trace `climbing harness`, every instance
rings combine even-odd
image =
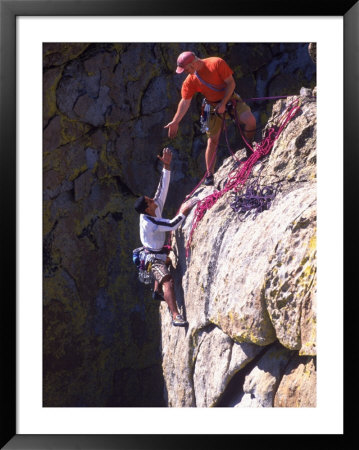
[[[133,261],[136,266],[138,270],[138,278],[140,282],[146,284],[150,284],[153,280],[153,276],[151,270],[152,263],[155,258],[153,254],[149,254],[144,247],[140,247],[133,250]]]
[[[215,109],[215,104],[220,102],[213,103],[209,102],[206,98],[203,99],[201,113],[200,117],[201,131],[203,134],[209,130],[209,121],[211,115],[217,115],[222,121],[221,135],[223,130],[224,130],[227,146],[229,151],[234,159],[237,160],[235,155],[231,148],[228,137],[228,133],[227,128],[226,119],[231,119],[240,131],[243,140],[252,153],[253,150],[245,138],[240,125],[237,110],[237,103],[245,103],[238,94],[234,92],[231,98],[227,103],[223,114],[218,114]],[[255,130],[250,130],[244,129],[244,133],[245,132],[257,131]]]
[[[153,251],[143,246],[135,249],[133,251],[132,259],[138,270],[138,277],[139,281],[145,284],[149,284],[154,281],[154,277],[151,270],[153,262],[157,259],[157,255],[169,254],[170,248],[167,244],[159,251]]]
[[[188,258],[189,250],[194,232],[205,213],[209,209],[224,195],[229,191],[239,192],[246,182],[253,167],[259,159],[268,154],[281,133],[290,120],[295,116],[301,105],[301,101],[298,97],[287,107],[280,118],[277,126],[273,126],[267,129],[261,142],[257,144],[255,150],[250,146],[241,132],[244,142],[253,152],[247,160],[239,164],[228,176],[227,182],[222,190],[216,191],[199,201],[196,206],[195,215],[189,235],[186,247],[186,256]],[[185,199],[189,198],[199,186],[198,184],[193,191]],[[204,177],[201,181],[202,184]]]

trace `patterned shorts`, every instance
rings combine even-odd
[[[155,278],[158,282],[160,284],[164,281],[167,276],[167,280],[171,276],[170,272],[169,265],[166,264],[165,261],[159,259],[155,259],[152,264],[151,270]]]

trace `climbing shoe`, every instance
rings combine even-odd
[[[188,323],[183,317],[181,314],[177,314],[176,318],[172,320],[172,325],[177,326],[186,326]]]
[[[210,173],[205,179],[204,182],[205,185],[210,186],[214,184],[214,178],[213,174]]]

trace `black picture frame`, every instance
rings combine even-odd
[[[72,448],[89,449],[173,449],[194,448],[204,445],[208,448],[223,448],[231,442],[235,445],[258,441],[264,442],[269,438],[275,438],[279,435],[242,435],[210,436],[166,434],[166,429],[159,435],[17,435],[16,430],[16,277],[16,231],[17,227],[16,190],[16,17],[21,16],[210,16],[343,16],[344,20],[344,205],[345,213],[344,232],[355,239],[354,218],[355,209],[352,202],[353,181],[358,164],[357,146],[359,130],[358,104],[359,76],[359,6],[357,1],[326,2],[304,0],[300,2],[270,1],[262,0],[258,2],[239,1],[224,6],[217,2],[202,1],[134,0],[0,0],[0,151],[1,189],[4,218],[1,222],[3,230],[1,242],[3,259],[2,282],[4,293],[2,300],[1,355],[2,378],[1,393],[1,406],[3,411],[1,423],[1,448],[14,449],[68,449]],[[344,283],[348,293],[350,280],[354,280],[354,266],[344,274]],[[349,254],[347,240],[344,246],[344,256]],[[297,435],[296,440],[308,439],[306,435]],[[345,430],[350,431],[350,419]],[[333,444],[334,438],[343,437],[330,435]],[[352,318],[349,327],[355,327]],[[346,317],[355,317],[347,312]],[[352,250],[353,244],[352,238],[350,244]]]

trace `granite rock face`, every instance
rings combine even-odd
[[[225,274],[208,244],[201,261],[211,261],[210,275],[193,251],[191,273],[182,263],[179,271],[184,277],[185,300],[193,329],[193,342],[204,343],[194,351],[192,342],[174,334],[170,326],[162,330],[158,303],[152,302],[150,290],[138,281],[135,267],[132,263],[132,249],[139,246],[138,216],[132,208],[137,194],[153,195],[162,169],[156,156],[162,148],[171,145],[174,154],[172,179],[165,211],[166,216],[172,216],[203,174],[206,137],[201,134],[199,125],[200,95],[196,96],[175,140],[170,141],[163,127],[171,120],[177,108],[183,77],[175,74],[177,55],[191,48],[201,57],[219,55],[228,61],[234,71],[238,92],[245,98],[299,93],[300,87],[312,88],[316,85],[316,68],[308,53],[308,44],[72,43],[44,43],[43,48],[43,254],[44,406],[57,407],[96,406],[166,406],[165,383],[162,367],[161,342],[180,340],[180,346],[187,345],[188,364],[182,364],[172,381],[168,375],[170,367],[165,365],[166,383],[170,405],[211,405],[220,398],[229,380],[264,348],[277,339],[304,354],[314,354],[311,278],[316,274],[310,272],[315,246],[298,244],[298,255],[291,261],[285,249],[296,242],[307,241],[312,230],[304,222],[312,219],[309,203],[312,196],[306,187],[312,169],[308,164],[315,153],[305,143],[314,142],[314,130],[303,113],[302,129],[292,131],[297,141],[291,152],[310,152],[307,158],[288,159],[286,143],[279,144],[270,157],[275,175],[294,179],[276,198],[278,213],[293,200],[303,205],[300,217],[292,206],[278,232],[278,237],[262,241],[262,232],[249,221],[241,225],[225,210],[222,215],[215,213],[211,221],[224,239],[226,226],[244,236],[246,229],[259,230],[248,236],[248,249],[232,250],[229,263],[238,270]],[[222,347],[221,368],[212,378],[204,377],[207,357],[216,362],[217,355],[204,350],[213,346]],[[261,129],[271,116],[274,101],[251,104]],[[309,270],[296,272],[287,288],[280,264],[288,264],[289,271],[296,271],[302,263]],[[307,296],[300,320],[290,310],[291,301],[299,306],[303,294]],[[210,234],[207,238],[223,252],[227,252],[219,234]],[[218,166],[229,155],[225,142],[220,142]],[[230,126],[229,140],[233,148],[238,148],[238,133]],[[277,215],[268,210],[269,217],[263,226],[277,226]],[[228,159],[215,176],[224,179],[230,163]],[[214,282],[217,275],[227,281],[226,289]],[[205,378],[208,390],[201,394],[198,387]],[[194,243],[199,248],[197,238],[206,232],[199,228]],[[253,264],[258,265],[259,277],[253,277]],[[253,261],[249,261],[249,245],[253,246]],[[270,251],[267,260],[259,245]],[[240,290],[241,294],[239,303],[232,298]],[[190,361],[197,360],[195,376]],[[278,258],[273,258],[275,245],[278,245]],[[181,401],[173,400],[180,388]],[[251,326],[245,318],[253,314]],[[189,301],[187,289],[194,289]],[[289,167],[280,171],[285,160]],[[167,324],[163,316],[162,328]]]
[[[177,300],[189,323],[188,329],[177,329],[170,326],[168,308],[162,305],[162,337],[163,367],[169,406],[198,406],[269,407],[278,406],[315,406],[316,300],[316,97],[306,94],[301,97],[301,107],[276,141],[270,154],[257,162],[243,190],[254,181],[261,188],[268,186],[276,189],[276,194],[269,208],[257,214],[252,210],[241,216],[231,208],[231,190],[221,197],[205,214],[194,232],[188,257],[185,251],[195,214],[194,209],[174,235],[172,256]],[[228,157],[215,175],[215,187],[199,187],[193,195],[203,199],[222,188],[229,172],[233,170],[234,160]],[[273,109],[273,116],[279,116],[294,98],[278,101]],[[240,149],[236,154],[239,159],[246,154]]]

